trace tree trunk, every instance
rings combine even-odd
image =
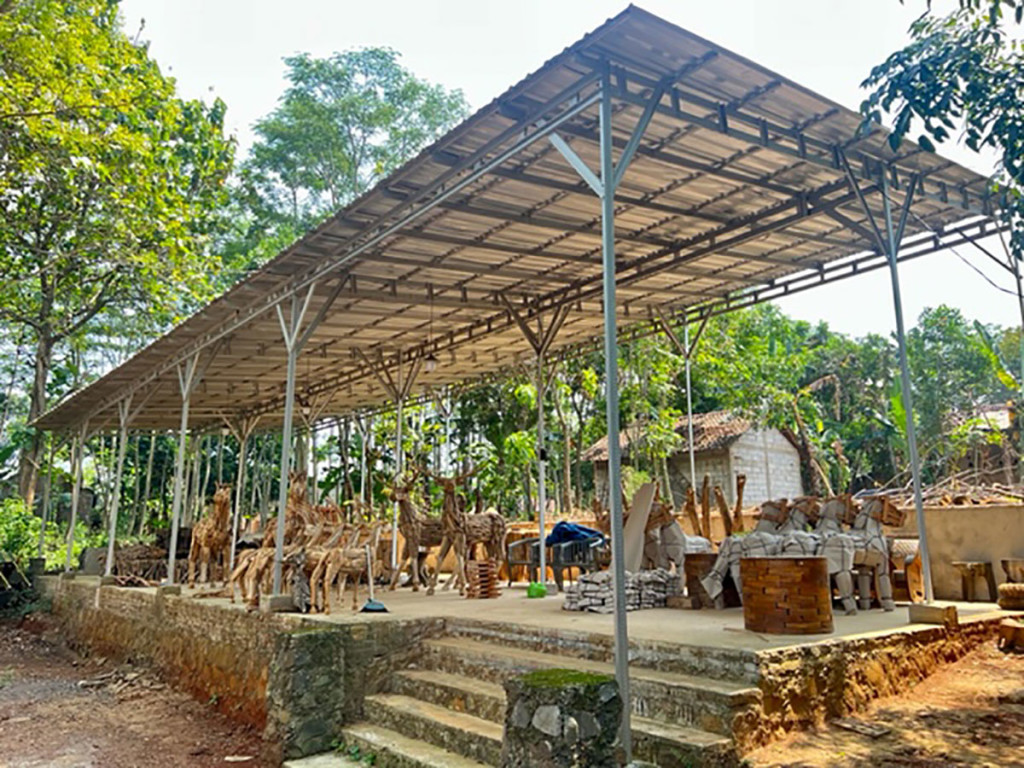
[[[30,392],[28,423],[32,422],[44,413],[46,406],[46,387],[51,366],[53,349],[55,342],[51,332],[47,329],[40,331],[35,354],[33,382]],[[33,509],[41,454],[44,441],[42,433],[34,429],[28,447],[22,451],[19,461],[19,493],[24,500],[28,509]]]

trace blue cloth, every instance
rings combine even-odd
[[[546,537],[545,542],[546,546],[550,546],[571,541],[583,541],[594,538],[600,538],[603,544],[604,538],[602,533],[596,530],[574,523],[565,521],[561,521],[554,526],[550,534]]]

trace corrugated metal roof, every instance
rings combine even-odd
[[[381,404],[390,398],[378,375],[434,353],[441,364],[420,376],[419,390],[500,372],[534,356],[508,305],[533,323],[563,306],[571,309],[550,351],[556,354],[599,337],[602,323],[599,200],[558,152],[543,138],[514,153],[512,148],[562,119],[557,131],[592,168],[598,167],[597,93],[604,68],[610,69],[614,140],[621,152],[657,82],[671,82],[617,191],[616,236],[619,325],[625,329],[647,327],[653,312],[711,312],[791,293],[883,265],[864,215],[837,160],[844,149],[858,175],[886,162],[894,179],[893,202],[901,205],[911,173],[922,179],[907,227],[904,258],[922,255],[965,237],[957,227],[969,218],[976,235],[989,205],[985,178],[909,145],[894,156],[881,132],[858,138],[859,115],[770,71],[638,8],[630,7],[555,57],[218,299],[113,371],[55,407],[38,421],[46,429],[69,429],[88,417],[95,426],[116,422],[116,401],[136,391],[134,428],[174,428],[181,408],[176,366],[198,352],[210,363],[191,403],[192,425],[212,428],[226,416],[263,413],[265,427],[280,421],[287,358],[274,305],[313,286],[308,316],[325,311],[298,365],[298,399],[325,415]],[[879,184],[866,180],[867,200],[877,215],[882,210]]]
[[[694,449],[696,453],[724,450],[751,428],[751,423],[743,418],[724,410],[693,414],[694,436]],[[608,439],[605,435],[599,439],[582,454],[581,458],[585,461],[608,461]],[[629,425],[620,430],[620,445],[623,456],[627,456],[629,448],[633,441],[641,437],[642,425]],[[675,453],[688,452],[688,419],[684,417],[675,422],[675,431],[683,436],[684,442]]]

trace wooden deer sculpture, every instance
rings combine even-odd
[[[383,521],[377,521],[369,525],[357,527],[347,541],[327,552],[316,566],[311,581],[313,593],[312,598],[314,608],[321,607],[324,613],[330,614],[330,589],[336,579],[340,578],[338,593],[339,603],[343,598],[347,583],[351,578],[353,591],[352,610],[358,608],[358,594],[360,579],[365,577],[367,582],[377,574],[367,572],[366,546],[370,545],[371,551],[376,551],[383,525]],[[322,603],[318,603],[318,595],[322,597]]]
[[[466,562],[468,554],[467,519],[464,506],[459,503],[456,494],[457,487],[474,474],[475,469],[463,474],[450,477],[430,475],[441,487],[443,492],[441,523],[443,537],[438,558],[438,568],[432,576],[427,594],[432,595],[436,588],[437,572],[450,548],[454,548],[456,563],[456,569],[452,577],[445,583],[445,588],[449,587],[454,580],[458,581],[460,595],[464,593],[467,581],[466,570]]]
[[[196,582],[196,564],[199,563],[199,582],[204,583],[212,581],[210,570],[211,563],[217,566],[224,582],[227,583],[229,576],[227,572],[230,541],[231,486],[227,484],[218,484],[213,500],[213,511],[197,523],[193,529],[188,561],[188,581],[190,587],[194,587]]]
[[[412,503],[412,491],[419,473],[417,469],[402,483],[396,481],[391,490],[392,498],[398,503],[398,527],[404,539],[403,553],[399,566],[392,575],[389,587],[390,591],[396,589],[401,574],[407,567],[411,567],[412,585],[413,591],[418,591],[421,581],[419,549],[440,546],[443,538],[441,519],[432,518],[417,512]]]

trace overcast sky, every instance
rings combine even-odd
[[[386,46],[401,52],[403,64],[420,77],[463,91],[473,109],[481,107],[571,43],[626,7],[621,0],[358,0],[273,0],[122,0],[127,32],[134,35],[145,19],[141,39],[150,41],[152,55],[178,82],[179,93],[186,97],[221,97],[228,105],[227,129],[237,137],[243,152],[251,141],[251,124],[271,110],[285,87],[283,57],[302,51],[321,56],[357,47]],[[827,0],[649,0],[640,6],[856,110],[863,96],[858,86],[872,68],[905,42],[908,24],[926,7],[920,0]],[[926,307],[944,303],[959,307],[971,318],[1004,325],[1020,325],[1016,297],[996,290],[959,258],[964,257],[1009,291],[1013,284],[1006,273],[993,266],[970,244],[962,248],[917,260],[901,267],[905,314],[910,322]],[[810,321],[826,320],[834,329],[853,334],[890,333],[894,323],[887,271],[880,271],[780,301],[785,312]],[[961,146],[944,145],[940,153],[984,174],[991,173],[992,163]]]

